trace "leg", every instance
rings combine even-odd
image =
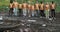
[[[23,17],[25,13],[24,10],[23,8],[23,10]]]
[[[15,8],[16,12],[15,10],[15,16],[19,15],[18,14],[18,10],[19,9]]]
[[[45,14],[46,18],[48,18],[48,11],[46,9]]]
[[[26,9],[23,9],[23,16],[26,16]]]
[[[42,16],[45,17],[45,14],[43,9],[42,14]]]
[[[10,7],[9,14],[10,16],[11,14],[11,9]]]
[[[38,10],[36,10],[36,16],[38,16]]]
[[[32,11],[32,16],[34,16],[34,11]]]
[[[13,10],[13,15],[15,15],[15,7]]]
[[[53,10],[51,8],[51,19],[53,16]]]
[[[28,11],[28,17],[31,17],[30,13],[31,13],[29,9]]]
[[[53,17],[55,17],[55,9],[53,12]]]
[[[39,9],[39,16],[41,15],[40,11],[41,12]]]
[[[19,17],[20,15],[20,8],[19,10]]]
[[[49,9],[48,11],[48,19],[49,17]]]
[[[43,10],[40,10],[41,17],[43,17]]]
[[[20,17],[22,13],[22,9],[19,9],[19,15]]]
[[[40,16],[42,16],[42,13],[40,9]]]
[[[27,9],[25,9],[25,16],[27,16]]]
[[[38,9],[38,17],[40,15],[40,11]]]

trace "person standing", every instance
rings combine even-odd
[[[38,17],[39,15],[39,4],[40,3],[36,2],[35,7],[36,16]]]
[[[9,12],[9,16],[10,14],[12,17],[13,13],[13,3],[10,3],[9,8],[10,8]]]
[[[31,4],[28,4],[28,17],[31,17]]]
[[[19,7],[19,16],[22,16],[22,4],[19,4],[18,9]]]
[[[27,15],[27,3],[25,1],[23,4],[23,16],[26,17]]]
[[[13,4],[13,8],[14,16],[17,16],[18,14],[18,2],[15,0],[14,0]]]
[[[33,18],[35,15],[35,6],[33,4],[31,7],[32,15]]]
[[[40,7],[40,13],[41,17],[44,17],[45,16],[44,9],[44,4],[45,3],[41,2]]]
[[[51,16],[53,18],[55,18],[55,10],[56,6],[54,2],[52,0],[52,3],[50,4]]]
[[[49,18],[50,7],[48,1],[45,6],[45,14],[46,18],[50,19]]]

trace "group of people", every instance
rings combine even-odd
[[[34,4],[30,4],[25,2],[21,4],[17,3],[19,2],[14,1],[13,3],[10,3],[10,8],[9,13],[10,11],[9,15],[13,15],[17,16],[17,15],[22,16],[26,17],[24,16],[30,17],[34,17],[35,16],[39,17],[43,17],[50,18],[48,17],[54,18],[55,16],[55,10],[56,6],[54,2],[52,1],[49,5],[48,1],[45,5],[43,2],[39,3],[37,2]]]

